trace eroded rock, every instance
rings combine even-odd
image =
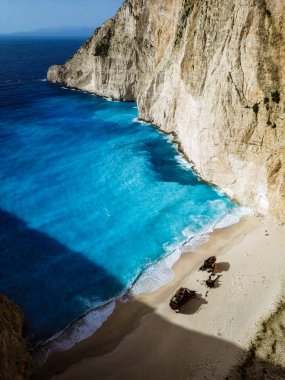
[[[22,335],[23,329],[24,317],[22,312],[17,305],[16,305],[5,296],[0,294],[0,380],[20,380],[29,379],[32,373],[33,367],[33,362]]]
[[[169,304],[170,308],[174,310],[177,313],[179,313],[182,306],[192,298],[196,297],[196,291],[189,290],[188,288],[184,288],[182,287],[178,289],[175,294],[171,299]]]
[[[214,271],[216,262],[216,257],[214,256],[212,256],[210,257],[204,261],[203,265],[199,268],[199,271],[206,271],[210,273],[210,272],[212,273]]]

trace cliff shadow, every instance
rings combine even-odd
[[[154,309],[139,301],[131,301],[127,303],[118,302],[115,310],[108,320],[93,336],[75,345],[72,349],[54,354],[44,365],[36,370],[33,379],[103,380],[110,378],[118,380],[142,380],[149,379],[153,380],[194,379],[222,379],[225,368],[229,370],[239,358],[246,358],[242,365],[228,374],[228,380],[254,379],[285,379],[285,369],[256,356],[253,352],[247,352],[220,337],[209,336],[192,330],[191,316],[195,310],[199,313],[199,308],[190,300],[186,307],[191,312],[178,314],[173,311],[174,319],[169,320]],[[96,287],[103,281],[108,281],[114,291],[119,290],[121,285],[114,277],[79,253],[72,251],[47,235],[28,227],[24,222],[1,209],[0,213],[1,231],[0,235],[1,249],[0,265],[3,269],[0,278],[1,290],[23,307],[28,307],[27,325],[35,331],[34,340],[41,333],[50,334],[46,318],[51,322],[60,322],[64,328],[68,322],[62,319],[61,303],[71,300],[72,307],[82,307],[82,303],[74,296],[80,291],[86,297],[90,294],[78,279],[86,275],[86,286]],[[36,327],[31,324],[31,309],[34,313],[32,317],[37,323]],[[183,327],[180,322],[184,318],[189,328]],[[26,275],[32,276],[32,281],[27,280]],[[17,272],[15,275],[15,262],[17,262]],[[206,305],[210,311],[211,304]],[[76,312],[75,318],[80,314]]]
[[[0,280],[0,290],[19,305],[25,313],[25,335],[32,346],[37,340],[45,340],[64,328],[69,323],[92,306],[92,302],[100,301],[101,296],[108,299],[115,294],[119,294],[123,290],[123,285],[103,268],[88,259],[81,253],[73,251],[48,235],[31,228],[23,221],[5,211],[0,209],[0,247],[1,251],[0,260],[1,273]],[[108,287],[103,286],[108,283]]]
[[[154,309],[138,301],[132,301],[126,304],[118,303],[114,312],[103,326],[91,337],[75,346],[71,350],[58,353],[49,359],[42,367],[37,369],[34,375],[33,380],[45,380],[49,379],[58,380],[102,380],[106,379],[125,380],[143,380],[147,379],[154,380],[192,379],[199,380],[218,380],[225,379],[229,380],[256,379],[284,379],[285,369],[253,355],[243,350],[238,346],[220,337],[210,336],[191,330],[191,315],[175,314],[175,324],[157,314]],[[189,330],[179,325],[180,319],[188,318]]]

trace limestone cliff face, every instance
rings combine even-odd
[[[285,0],[152,0],[126,0],[115,17],[104,24],[64,65],[50,67],[48,74],[49,81],[94,92],[100,95],[122,100],[137,100],[140,118],[155,124],[167,132],[175,132],[185,152],[203,178],[217,185],[238,201],[262,213],[271,213],[285,223]]]
[[[0,380],[20,380],[29,379],[32,373],[33,365],[32,360],[24,341],[22,337],[23,323],[24,317],[20,309],[11,301],[5,296],[0,294]]]

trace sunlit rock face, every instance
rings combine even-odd
[[[205,1],[183,0],[126,0],[115,17],[105,23],[64,65],[50,67],[48,74],[49,81],[92,92],[99,95],[121,100],[137,100],[140,118],[155,124],[167,132],[175,132],[185,152],[203,178],[225,190],[231,197],[261,213],[274,215],[280,222],[285,222],[285,4],[283,0],[243,0],[233,1],[211,0]]]

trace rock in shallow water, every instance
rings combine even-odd
[[[5,296],[0,294],[0,380],[18,380],[29,379],[32,373],[33,367],[32,359],[22,336],[24,319],[24,315],[17,305],[16,305]]]

